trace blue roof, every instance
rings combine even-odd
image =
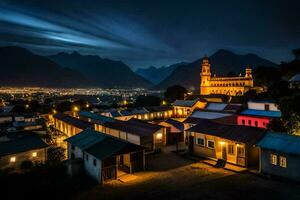
[[[243,111],[242,110],[241,114],[246,115],[262,116],[265,117],[279,117],[277,118],[281,117],[281,112],[279,111],[274,111],[258,110],[251,109],[247,109]]]
[[[256,146],[267,149],[285,153],[290,154],[295,154],[300,155],[300,137],[298,136],[290,135],[286,133],[280,133],[272,132],[268,132],[256,145]]]
[[[110,117],[102,116],[104,115],[97,114],[87,111],[80,111],[79,114],[80,117],[84,117],[92,119],[102,123],[109,122],[115,121],[114,120],[114,119]]]
[[[205,109],[206,110],[223,111],[224,109],[228,104],[224,103],[208,103],[208,104]]]

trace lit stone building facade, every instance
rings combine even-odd
[[[250,68],[246,68],[246,71],[245,76],[231,77],[221,77],[211,76],[211,73],[209,61],[207,57],[205,57],[202,62],[201,80],[200,87],[200,94],[202,95],[217,94],[223,94],[232,96],[241,95],[242,95],[253,87],[253,84],[252,71]]]

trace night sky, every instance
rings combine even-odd
[[[210,55],[219,49],[227,49],[237,53],[254,53],[278,63],[284,60],[292,59],[291,49],[300,48],[300,1],[276,0],[240,1],[220,0],[199,1],[154,0],[126,1],[108,0],[104,1],[78,0],[24,0],[16,1],[0,0],[0,46],[15,45],[26,47],[36,53],[47,55],[63,51],[70,52],[75,50],[83,54],[95,54],[105,57],[123,61],[134,69],[142,67],[167,65],[182,61],[192,61],[201,57],[206,54]]]

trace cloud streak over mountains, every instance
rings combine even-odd
[[[84,54],[97,54],[101,56],[124,61],[135,68],[150,65],[164,65],[182,61],[191,61],[207,54],[211,54],[218,49],[223,48],[242,53],[250,52],[256,53],[278,62],[289,54],[292,48],[300,44],[300,40],[296,36],[299,31],[299,21],[295,20],[300,14],[295,14],[299,3],[287,6],[280,4],[275,0],[272,5],[261,3],[263,1],[254,1],[243,3],[235,2],[225,3],[190,1],[176,4],[172,1],[167,0],[159,3],[153,3],[133,0],[123,1],[107,1],[79,0],[75,1],[67,0],[54,1],[14,0],[2,0],[0,4],[0,46],[9,45],[19,45],[30,49],[39,54],[51,54],[63,51],[78,51]],[[230,9],[234,4],[238,9]],[[252,11],[246,15],[245,10]]]

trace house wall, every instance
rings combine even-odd
[[[84,164],[84,168],[86,173],[99,183],[102,183],[102,176],[101,178],[102,172],[102,161],[96,158],[90,154],[86,152],[84,152],[84,158],[83,156]],[[95,166],[94,164],[94,159],[96,164]]]
[[[145,169],[145,156],[144,151],[138,151],[140,152],[135,152],[130,154],[131,170],[131,172],[135,172],[140,171]]]
[[[154,148],[158,148],[166,145],[166,128],[162,128],[160,129],[153,134]]]
[[[119,138],[123,139],[127,141],[135,144],[144,146],[145,147],[149,150],[153,150],[153,148],[158,148],[162,146],[166,145],[166,129],[164,128],[159,129],[157,132],[153,133],[153,136],[145,136],[141,137],[141,136],[130,133],[129,133],[115,129],[104,127],[95,126],[97,131],[102,128],[102,132],[113,136]],[[162,135],[162,139],[159,139],[159,135]]]
[[[19,169],[22,163],[22,162],[26,161],[39,162],[44,163],[46,159],[47,152],[47,148],[41,148],[43,149],[30,150],[25,152],[14,154],[9,155],[1,157],[0,158],[0,169],[9,168],[14,168]],[[10,162],[11,157],[15,157],[15,162]],[[33,153],[37,153],[37,157],[33,157]]]
[[[237,117],[237,123],[238,125],[249,126],[262,128],[266,129],[271,120],[267,118],[263,118],[247,116],[240,115],[238,116]],[[257,127],[256,125],[255,123],[257,123]]]
[[[269,174],[286,178],[297,181],[300,181],[300,173],[299,169],[300,163],[300,156],[288,154],[283,153],[270,150],[262,149],[260,149],[260,171],[263,173]],[[286,158],[286,168],[280,166],[279,163],[279,157],[282,156]],[[277,155],[277,165],[275,165],[271,164],[271,154]]]
[[[194,154],[198,156],[205,157],[213,159],[223,159],[222,152],[222,147],[226,148],[226,161],[230,163],[240,165],[245,167],[246,165],[246,159],[243,159],[243,162],[239,161],[238,160],[238,156],[237,147],[246,149],[245,144],[239,143],[218,137],[200,133],[192,132],[192,136],[194,136]],[[204,138],[204,146],[202,145],[197,144],[197,138]],[[214,141],[215,146],[213,147],[215,148],[209,148],[208,146],[208,142],[209,140]],[[233,154],[230,153],[228,149],[230,149],[228,147],[229,145],[233,145],[233,150],[234,148]]]
[[[248,102],[248,109],[261,110],[265,110],[265,105],[269,105],[269,110],[272,111],[279,111],[279,110],[275,103],[268,103],[252,102]]]
[[[83,152],[79,147],[75,146],[73,146],[74,148],[72,149],[72,146],[69,142],[68,145],[68,159],[72,159],[72,153],[74,156],[73,160],[74,159],[82,158],[84,167],[86,173],[99,183],[101,183],[101,172],[102,168],[101,167],[102,165],[101,160],[99,160],[90,154],[86,152]],[[96,167],[94,164],[94,158],[96,161]]]
[[[73,152],[74,158],[83,158],[83,153],[81,149],[75,146],[73,146],[72,145],[68,143],[67,146],[68,149],[67,154],[67,158],[70,159],[71,159],[71,156]],[[73,147],[73,149],[71,148]]]
[[[65,134],[69,137],[70,137],[79,133],[80,132],[84,130],[81,129],[76,127],[55,118],[54,119],[54,128]]]

